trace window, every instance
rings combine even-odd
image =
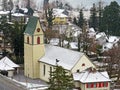
[[[52,72],[52,67],[50,67],[50,72]]]
[[[104,87],[104,83],[102,81],[101,83],[101,87]]]
[[[91,84],[89,83],[90,84],[86,84],[86,88],[91,88]]]
[[[77,72],[80,72],[78,68]]]
[[[95,84],[94,82],[93,88],[96,88],[97,86],[96,82]]]
[[[91,84],[91,88],[93,88],[94,84],[92,82]]]
[[[27,42],[29,45],[29,37],[27,37]]]
[[[96,87],[99,87],[99,83],[98,82]]]
[[[103,82],[105,83],[102,82],[98,82],[100,83],[92,83],[86,84],[86,88],[97,88],[108,87],[108,82]]]
[[[43,65],[43,74],[45,77],[45,73],[46,69],[45,71],[46,67],[47,66]]]
[[[101,87],[101,83],[99,83],[99,87]]]
[[[83,63],[82,66],[85,66],[85,63]]]
[[[61,17],[60,17],[60,19],[65,19]]]
[[[37,32],[40,32],[40,28],[37,28]]]
[[[86,88],[88,88],[88,84],[86,84]]]
[[[108,82],[104,82],[104,87],[108,87]]]
[[[40,44],[40,37],[37,37],[37,44]]]

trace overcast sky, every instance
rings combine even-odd
[[[98,2],[101,0],[60,0],[61,1],[66,1],[70,3],[73,7],[81,7],[90,8],[93,4],[94,3],[98,4]],[[120,5],[120,0],[102,0],[100,1],[103,1],[103,4],[104,6],[110,4],[111,1],[117,1]],[[38,5],[39,2],[39,5],[42,5],[43,1],[44,0],[36,0]],[[48,0],[51,1],[56,1],[54,0]]]

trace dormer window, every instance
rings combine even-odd
[[[37,37],[37,44],[40,44],[40,37]]]

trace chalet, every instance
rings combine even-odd
[[[64,9],[58,9],[54,8],[53,10],[53,14],[55,17],[55,19],[53,21],[54,24],[59,24],[57,25],[61,24],[64,25],[62,24],[67,24],[68,16],[63,13],[64,11]]]

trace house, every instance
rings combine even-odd
[[[54,24],[59,24],[57,25],[61,24],[62,25],[67,24],[68,18],[68,16],[63,13],[64,11],[64,9],[58,9],[54,8],[53,10],[53,14],[55,18],[53,21]]]
[[[106,71],[102,72],[97,71],[93,68],[89,68],[89,69],[83,71],[79,73],[74,73],[73,76],[75,83],[75,87],[79,89],[80,90],[110,90],[110,84],[111,80],[110,80],[107,72]]]
[[[108,39],[106,34],[103,32],[99,32],[101,33],[97,33],[96,36],[96,42],[101,45],[105,44]]]
[[[95,69],[95,66],[91,61],[85,54],[80,52],[74,51],[60,47],[47,44],[44,44],[44,34],[41,26],[40,23],[39,19],[36,17],[31,17],[28,22],[26,29],[24,33],[24,72],[25,76],[35,79],[35,78],[39,78],[45,81],[49,81],[49,74],[50,70],[53,71],[55,66],[56,66],[56,59],[60,60],[59,61],[57,64],[61,66],[67,71],[71,74],[73,73],[82,71],[90,67],[94,67]]]
[[[118,45],[119,39],[118,37],[114,36],[109,36],[108,41],[108,43],[107,41],[104,45],[103,43],[102,50],[103,51],[107,51]]]
[[[54,24],[63,24],[61,25],[67,24],[67,20],[68,16],[64,14],[60,13],[56,13],[58,14],[54,14],[55,18],[53,21]]]
[[[0,60],[0,72],[5,71],[7,71],[8,75],[8,77],[11,77],[15,74],[13,73],[18,73],[19,72],[19,68],[20,66],[11,61],[8,57],[5,56],[5,57]]]

